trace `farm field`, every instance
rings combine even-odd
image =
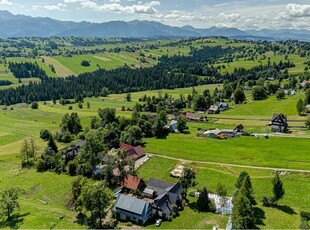
[[[264,229],[289,229],[298,228],[300,219],[299,214],[300,211],[309,211],[310,203],[310,198],[307,191],[310,189],[309,179],[309,175],[291,173],[281,177],[285,188],[286,193],[283,200],[279,201],[280,208],[267,208],[262,206],[260,201],[264,195],[271,196],[271,180],[273,175],[271,170],[245,169],[244,168],[208,165],[200,164],[189,164],[196,172],[196,179],[197,185],[189,191],[194,191],[206,186],[209,192],[215,191],[217,183],[223,183],[227,188],[229,197],[234,193],[234,185],[241,171],[247,171],[251,177],[255,198],[258,204],[256,210],[261,212],[261,223],[258,227]],[[171,222],[164,222],[161,227],[167,229],[180,228],[211,228],[215,225],[222,229],[225,228],[228,218],[220,215],[199,213],[192,208],[196,198],[190,197],[190,205],[180,212],[180,216]],[[169,176],[170,171],[181,162],[157,157],[152,157],[146,164],[139,169],[138,175],[144,179],[155,178],[173,182],[178,180]],[[155,228],[155,225],[150,225],[149,228]]]

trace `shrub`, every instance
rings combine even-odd
[[[49,140],[51,134],[49,130],[45,129],[42,129],[40,132],[40,138],[46,141]]]
[[[34,109],[38,109],[39,105],[38,102],[34,101],[33,103],[32,101],[31,108]]]
[[[86,60],[84,60],[81,62],[81,66],[88,67],[90,66],[90,62]]]

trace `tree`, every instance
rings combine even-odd
[[[56,153],[58,152],[58,148],[56,144],[53,136],[51,135],[50,135],[47,145],[49,147]]]
[[[61,125],[60,125],[62,129],[69,131],[70,133],[75,135],[82,131],[82,128],[81,121],[77,113],[74,112],[69,115],[68,113],[63,116]]]
[[[304,103],[302,99],[299,99],[296,105],[296,110],[297,108],[298,115],[302,115],[302,113],[303,113],[305,109],[304,108]]]
[[[131,101],[131,95],[132,94],[128,93],[126,95],[126,101],[129,102]]]
[[[245,181],[243,181],[242,185],[238,192],[233,201],[232,219],[234,224],[234,228],[237,229],[251,229],[255,228],[255,220],[253,207],[249,199],[247,198],[246,193],[247,188],[246,187]]]
[[[265,88],[262,86],[257,86],[253,88],[252,92],[253,100],[263,100],[267,98],[267,94]]]
[[[45,129],[41,129],[40,134],[40,138],[46,141],[48,140],[51,134],[49,130]]]
[[[11,219],[11,215],[12,213],[15,209],[20,207],[18,200],[21,190],[17,188],[10,188],[2,192],[0,199],[0,207],[3,212],[7,217],[8,221],[9,220]]]
[[[38,109],[39,105],[38,102],[34,101],[33,103],[32,101],[31,108],[34,109]]]
[[[108,97],[108,96],[110,93],[108,88],[104,87],[103,87],[101,91],[101,96],[104,97]]]
[[[102,126],[104,126],[111,123],[116,122],[117,122],[116,114],[116,110],[113,108],[105,108],[103,109],[99,109],[98,114],[99,112],[99,117],[101,118],[101,122]]]
[[[29,138],[24,139],[20,152],[20,156],[22,160],[22,167],[28,166],[32,166],[34,165],[34,161],[36,161],[37,157],[36,158],[37,154],[38,149],[39,149],[34,140],[31,137]]]
[[[199,196],[197,200],[197,207],[198,211],[202,212],[206,212],[210,211],[209,203],[210,203],[208,196],[208,193],[206,187],[203,187],[203,188],[200,192]]]
[[[245,96],[244,92],[241,87],[237,87],[234,93],[234,100],[236,104],[240,104],[244,102],[246,100],[246,96]]]
[[[180,178],[180,183],[182,187],[184,190],[182,194],[183,198],[186,199],[187,193],[188,188],[192,186],[193,185],[193,181],[195,178],[195,172],[192,168],[186,167],[183,170],[182,174]]]
[[[227,191],[227,189],[223,184],[219,183],[218,185],[217,183],[216,189],[216,193],[221,197],[222,205],[224,205],[226,201]]]
[[[278,201],[283,198],[283,197],[285,193],[285,192],[282,181],[280,179],[278,171],[276,171],[276,173],[272,181],[273,187],[273,191],[275,203],[277,204]]]
[[[97,227],[97,223],[99,220],[99,224],[98,226],[101,230],[103,227],[103,219],[105,218],[106,214],[106,210],[110,204],[113,197],[112,192],[104,186],[104,183],[100,182],[98,182],[91,186],[85,186],[82,193],[82,200],[83,206],[91,215],[90,217],[92,225],[93,228]]]
[[[280,89],[281,90],[277,90],[276,94],[276,98],[279,100],[284,99],[285,98],[285,94],[284,90]]]
[[[254,197],[252,185],[250,177],[248,173],[244,171],[242,172],[241,172],[235,186],[237,189],[237,193],[241,188],[244,183],[245,185],[245,194],[250,201],[252,205],[256,205],[257,204]]]
[[[197,110],[206,110],[208,107],[205,97],[202,95],[196,95],[194,98],[194,109]]]
[[[121,137],[121,142],[125,142],[126,143],[135,146],[140,145],[144,142],[143,141],[142,139],[143,135],[142,131],[139,126],[129,126],[131,127],[124,129],[126,130],[122,132]]]
[[[160,111],[160,112],[155,121],[153,125],[153,130],[154,136],[158,137],[162,137],[166,135],[167,133],[167,129],[165,127],[167,124],[167,115],[165,111]]]
[[[177,120],[178,124],[177,122],[177,127],[178,131],[182,133],[187,127],[187,122],[185,118],[183,117],[185,116],[179,116]]]
[[[82,198],[81,196],[83,187],[86,185],[87,181],[87,179],[81,176],[79,176],[74,180],[72,182],[71,190],[70,201],[74,206],[75,211],[77,211],[81,212],[82,210]]]
[[[84,60],[81,62],[81,66],[88,67],[90,66],[90,62],[86,60]]]

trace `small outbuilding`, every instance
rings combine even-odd
[[[279,132],[284,133],[288,131],[288,129],[287,116],[281,113],[279,114],[274,114],[270,123],[272,133],[273,132]]]

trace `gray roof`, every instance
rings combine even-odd
[[[119,194],[114,207],[116,209],[121,209],[130,212],[140,215],[142,215],[144,211],[144,209],[148,207],[150,205],[149,202],[133,197],[121,194]]]
[[[157,196],[162,195],[160,194],[166,193],[169,188],[172,188],[175,184],[159,180],[151,178],[150,178],[148,183],[147,188],[148,189],[155,191]]]

